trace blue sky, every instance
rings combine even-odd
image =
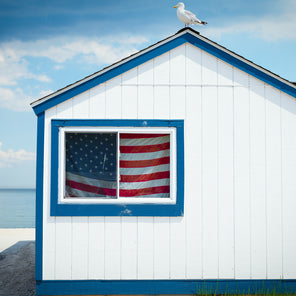
[[[125,0],[127,1],[75,0],[40,0],[0,0],[0,7],[0,172],[0,188],[17,187],[35,187],[36,122],[36,118],[28,103],[85,77],[118,60],[176,33],[184,25],[176,18],[176,10],[172,7],[178,3],[172,0],[145,1]],[[203,35],[254,62],[291,81],[296,81],[296,57],[295,53],[296,43],[296,0],[234,0],[230,1],[212,0],[202,1],[184,0],[185,8],[195,13],[199,18],[208,22],[206,27],[192,26]]]

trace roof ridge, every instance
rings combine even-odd
[[[118,75],[131,69],[131,67],[135,67],[182,44],[188,42],[213,55],[222,60],[231,64],[236,67],[261,80],[296,98],[296,84],[291,82],[236,53],[202,35],[197,31],[190,27],[186,27],[181,29],[176,33],[124,58],[93,73],[46,96],[32,102],[31,105],[36,114],[46,110],[51,106],[58,104],[69,98],[74,93],[78,94],[87,89],[108,80],[112,79],[114,74]]]

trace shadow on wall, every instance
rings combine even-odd
[[[0,296],[36,296],[35,289],[35,241],[20,241],[15,244],[9,248],[0,253]]]

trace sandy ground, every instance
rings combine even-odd
[[[35,295],[35,229],[0,229],[0,296],[34,296]]]

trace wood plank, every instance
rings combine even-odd
[[[149,217],[138,217],[138,279],[154,279],[154,262],[153,258],[154,254],[153,245],[154,245],[153,241],[154,235],[153,218]]]
[[[105,217],[89,217],[89,237],[88,250],[89,254],[88,259],[88,279],[105,279]]]
[[[167,119],[169,118],[170,100],[170,89],[168,86],[164,86],[160,85],[162,86],[155,86],[154,89],[154,118],[161,119]]]
[[[120,279],[121,263],[121,221],[120,217],[105,217],[105,240],[104,238],[105,244],[105,279]]]
[[[72,232],[71,217],[56,217],[56,230],[55,245],[56,243],[55,250],[56,254],[55,255],[55,279],[60,280],[68,280],[72,279],[72,246],[73,248],[72,239]],[[48,236],[46,240],[51,240]]]
[[[196,47],[192,45],[187,43],[186,46],[186,84],[189,85],[201,85],[202,77],[201,79],[202,70],[201,66],[202,60],[202,51]]]
[[[121,110],[122,106],[121,99],[121,76],[119,76],[106,82],[106,118],[111,119],[120,119],[121,117]]]
[[[233,169],[234,164],[233,161],[233,147],[234,143],[233,130],[234,129],[233,122],[233,88],[229,87],[219,87],[218,90],[218,219],[218,236],[219,268],[219,278],[226,279],[234,278],[234,189],[233,178],[234,174]]]
[[[218,82],[218,77],[217,72],[218,74],[217,65],[217,58],[203,51],[202,52],[202,85],[207,86],[207,85],[216,86]]]
[[[154,103],[154,101],[153,86],[139,86],[138,89],[138,118],[141,119],[153,119]]]
[[[168,53],[161,55],[154,59],[154,85],[168,85],[170,81],[170,58],[169,53]]]
[[[128,71],[123,73],[121,79],[122,85],[137,85],[138,81],[138,68],[136,67]]]
[[[266,106],[266,203],[267,225],[267,278],[271,279],[282,278],[282,187],[281,182],[282,171],[281,148],[281,105],[279,92],[270,87],[266,86],[265,90]]]
[[[250,247],[250,183],[250,136],[249,105],[249,93],[247,88],[235,87],[234,90],[234,186],[235,206],[234,204],[235,214],[234,220],[235,226],[235,278],[239,279],[250,278],[250,274],[251,268],[250,264],[251,260]]]
[[[106,84],[104,83],[94,88],[90,89],[90,112],[89,117],[91,118],[100,119],[104,119],[106,116],[106,99],[105,94],[106,88]]]
[[[169,253],[170,245],[170,226],[168,217],[155,217],[154,220],[154,275],[154,279],[169,279],[170,271],[170,251]]]
[[[191,86],[186,88],[186,113],[185,136],[185,189],[185,205],[184,214],[186,226],[186,279],[193,279],[202,278],[202,202],[201,198],[202,194],[202,165],[201,161],[202,153],[201,145],[202,141],[201,108],[201,87],[195,87]]]
[[[143,64],[138,67],[138,84],[141,85],[151,85],[153,84],[154,76],[154,59]]]
[[[249,79],[249,75],[245,73],[246,72],[240,70],[236,68],[233,68],[233,78],[234,86],[238,86],[239,87],[244,86],[242,87],[248,88],[250,80]]]
[[[89,246],[89,232],[88,228],[89,224],[88,221],[88,217],[72,217],[72,279],[81,280],[88,279]]]
[[[261,86],[252,86],[250,89],[250,193],[251,233],[251,279],[266,279],[266,173],[266,154],[265,139],[266,135],[265,126],[265,110],[264,85],[262,82]]]
[[[185,100],[185,86],[171,86],[170,93],[170,118],[175,119],[184,119],[185,117],[185,105],[186,107]]]
[[[72,101],[73,114],[73,118],[82,118],[86,116],[88,118],[90,112],[90,108],[89,91],[87,91],[71,99]]]
[[[138,87],[130,86],[124,86],[126,85],[122,86],[122,118],[125,119],[133,119],[137,118],[138,107],[137,88]]]
[[[170,279],[184,279],[186,276],[186,234],[185,221],[184,217],[170,217]]]
[[[218,167],[218,161],[217,157],[218,153],[217,132],[217,87],[203,87],[202,90],[202,204],[203,218],[202,222],[203,226],[203,279],[218,278],[218,199],[218,181],[217,177]]]
[[[233,86],[233,67],[229,64],[219,59],[217,59],[217,63],[218,77],[217,76],[219,86]]]
[[[72,118],[73,114],[73,101],[71,100],[67,100],[62,103],[56,106],[55,112],[57,113],[57,118],[63,118],[67,119],[68,118]],[[51,109],[46,112],[53,110]]]
[[[184,85],[186,77],[185,72],[185,64],[186,66],[185,59],[185,53],[186,55],[185,49],[185,45],[182,45],[170,51],[170,84],[173,85]]]
[[[283,195],[282,198],[282,202],[283,242],[283,279],[295,279],[296,275],[296,269],[295,271],[296,261],[295,255],[296,245],[296,240],[295,236],[296,222],[295,210],[296,202],[295,198],[296,194],[296,185],[295,183],[296,177],[296,105],[294,99],[281,92],[282,114],[282,191]]]
[[[137,254],[138,248],[137,233],[138,229],[137,224],[137,217],[122,217],[121,220],[121,279],[137,279],[137,268],[138,252]]]

